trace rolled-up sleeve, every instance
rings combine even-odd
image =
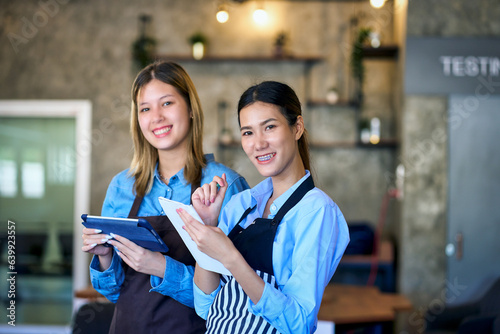
[[[165,256],[166,264],[165,272],[163,277],[151,276],[150,280],[151,286],[150,292],[156,292],[171,297],[189,307],[194,308],[193,295],[193,287],[194,267],[186,265],[167,256]]]
[[[193,289],[195,309],[196,313],[202,318],[206,320],[211,306],[216,296],[219,292],[221,288],[221,283],[211,294],[206,294],[199,288],[193,283]]]
[[[107,270],[103,271],[100,270],[100,266],[99,257],[95,255],[94,256],[90,264],[90,277],[92,286],[100,293],[113,303],[116,303],[120,294],[120,289],[123,283],[125,277],[123,268],[121,265],[121,261],[114,251],[110,266]]]

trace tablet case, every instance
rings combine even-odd
[[[85,227],[102,230],[102,234],[108,234],[113,233],[125,237],[138,245],[151,251],[166,252],[168,251],[168,247],[153,228],[145,219],[115,218],[98,216],[94,216],[83,214],[81,217],[83,221],[82,223]]]

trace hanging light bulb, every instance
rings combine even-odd
[[[220,5],[216,14],[216,18],[219,23],[223,23],[227,22],[229,18],[229,14],[224,5]]]
[[[264,25],[266,24],[268,20],[268,16],[266,11],[262,8],[259,7],[254,11],[253,16],[254,22],[259,25]]]
[[[371,3],[372,7],[376,8],[380,8],[384,5],[385,1],[386,0],[370,0],[370,5]]]

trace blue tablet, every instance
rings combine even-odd
[[[82,223],[86,228],[101,229],[103,234],[108,234],[113,233],[125,237],[138,245],[151,251],[166,252],[168,251],[168,247],[146,219],[115,218],[98,216],[94,216],[83,214],[81,217],[83,221]]]

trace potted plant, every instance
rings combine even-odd
[[[138,68],[142,68],[149,64],[149,63],[153,61],[156,48],[156,40],[146,34],[148,24],[152,21],[152,17],[148,15],[140,15],[139,19],[141,23],[140,34],[139,38],[133,43],[132,48],[132,54],[134,62]]]
[[[332,105],[337,103],[339,100],[339,94],[338,89],[334,86],[333,86],[328,89],[326,96],[327,103],[332,104]]]
[[[207,43],[207,37],[201,32],[195,32],[195,33],[191,35],[188,39],[188,40],[192,47],[192,50],[193,58],[199,60],[203,58],[205,54],[205,47]]]
[[[360,137],[360,141],[364,144],[366,144],[370,142],[370,120],[366,118],[361,118],[359,121],[358,126],[358,130]]]
[[[274,42],[274,56],[278,58],[280,58],[286,56],[286,52],[285,48],[288,41],[289,40],[288,35],[285,31],[282,31],[277,34],[275,39]]]
[[[362,89],[364,77],[363,53],[362,49],[369,37],[371,32],[371,28],[361,28],[358,33],[356,40],[354,42],[351,55],[351,68],[353,76],[355,80],[356,85],[355,92],[356,96],[355,97],[356,103],[361,104],[363,97]]]

